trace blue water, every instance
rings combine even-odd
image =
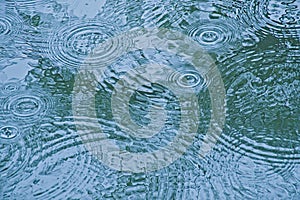
[[[75,0],[0,0],[0,199],[173,199],[300,199],[300,0],[215,0],[181,1]]]

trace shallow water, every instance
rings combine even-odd
[[[0,0],[0,199],[300,199],[300,193],[300,27],[300,0],[247,0],[159,1],[99,0],[95,1],[79,0],[74,1],[64,0]]]

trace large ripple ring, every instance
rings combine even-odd
[[[129,114],[129,101],[132,91],[137,90],[139,86],[149,83],[157,83],[171,90],[178,98],[180,105],[180,126],[174,139],[163,148],[150,152],[138,153],[120,149],[118,145],[104,134],[98,121],[96,112],[95,97],[97,90],[97,84],[101,77],[105,76],[105,71],[116,59],[125,54],[132,51],[147,49],[155,49],[169,52],[180,57],[194,66],[201,76],[209,80],[207,86],[210,94],[211,106],[211,117],[210,124],[199,152],[199,156],[204,157],[213,148],[222,132],[222,130],[225,120],[225,112],[226,108],[225,99],[226,94],[222,77],[213,60],[198,44],[189,37],[179,32],[166,29],[134,29],[109,39],[97,46],[82,65],[79,70],[74,82],[72,107],[76,128],[86,148],[104,164],[115,170],[131,172],[136,173],[154,171],[160,169],[169,165],[179,158],[193,142],[198,130],[199,122],[199,110],[198,99],[193,88],[184,87],[180,87],[174,81],[167,79],[166,74],[172,73],[177,70],[161,64],[151,63],[129,70],[114,86],[111,98],[111,108],[114,119],[117,123],[124,131],[132,136],[142,138],[150,138],[164,126],[164,121],[166,117],[163,107],[153,107],[150,112],[151,119],[151,123],[144,127],[141,127],[134,123]],[[128,103],[126,106],[120,106],[119,98]]]

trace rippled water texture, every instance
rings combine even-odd
[[[255,0],[239,1],[235,0],[161,1],[98,0],[94,1],[82,0],[0,0],[0,199],[41,199],[262,199],[300,199],[300,0]]]

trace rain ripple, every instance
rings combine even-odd
[[[13,9],[17,8],[15,9],[22,10],[20,9],[27,10],[35,10],[33,9],[39,10],[45,7],[46,3],[50,2],[48,1],[50,0],[8,0],[10,1],[6,1],[6,4],[7,8]]]
[[[30,129],[26,129],[22,128],[18,129],[14,123],[7,122],[5,126],[1,123],[0,128],[0,149],[1,153],[0,158],[0,174],[1,180],[9,181],[14,179],[20,176],[20,172],[24,167],[29,159],[30,155],[30,140],[26,139],[26,134],[27,136],[29,131],[30,133]],[[8,132],[13,135],[8,136]]]
[[[227,124],[224,135],[220,140],[224,147],[252,159],[254,163],[269,166],[269,171],[264,174],[264,178],[270,178],[279,174],[288,176],[300,163],[299,122],[300,111],[298,106],[300,102],[299,96],[300,88],[300,83],[299,79],[300,75],[300,66],[299,59],[295,59],[299,56],[299,52],[285,51],[275,51],[267,50],[262,53],[252,52],[248,52],[247,56],[239,57],[225,61],[224,65],[229,65],[223,69],[225,75],[224,82],[227,88],[228,109]]]
[[[1,37],[1,36],[10,35],[12,38],[12,35],[16,35],[15,36],[22,30],[23,24],[22,20],[14,13],[6,11],[5,12],[3,15],[1,12],[0,21],[0,39]]]
[[[20,35],[23,31],[25,26],[24,25],[24,21],[18,15],[18,14],[11,10],[5,10],[3,11],[0,7],[0,70],[4,68],[12,63],[11,60],[17,57],[21,54],[21,50],[20,52],[21,47],[20,43],[22,40],[22,38],[20,38]],[[0,6],[1,6],[1,2],[0,1]]]
[[[17,123],[25,124],[31,122],[36,122],[42,120],[44,116],[48,113],[48,111],[53,109],[53,99],[47,95],[43,92],[42,92],[37,89],[28,90],[26,89],[22,90],[18,90],[17,86],[13,84],[8,84],[10,85],[5,85],[1,88],[4,88],[4,92],[8,92],[7,96],[2,98],[0,102],[0,116],[3,115],[5,120],[9,120],[14,121]]]
[[[274,166],[269,162],[260,162],[244,154],[240,154],[239,152],[231,151],[233,148],[230,149],[219,144],[217,149],[216,147],[214,154],[206,158],[207,161],[204,166],[206,171],[205,175],[208,179],[211,186],[221,199],[293,199],[293,197],[297,192],[297,182],[299,182],[299,175],[296,173],[299,167],[295,166],[287,171],[287,173],[282,173],[282,171],[275,171],[280,168]],[[221,177],[220,174],[224,174]]]
[[[20,83],[18,82],[8,81],[10,82],[7,82],[1,85],[0,90],[1,92],[0,93],[4,96],[8,95],[9,94],[13,93],[19,90],[20,88]]]
[[[300,39],[300,34],[299,30],[300,26],[300,5],[298,0],[290,0],[286,1],[278,0],[254,0],[244,6],[248,8],[244,17],[244,22],[257,30],[262,30],[266,34],[271,33],[278,37],[283,37],[287,38],[294,37]]]
[[[85,60],[89,53],[91,53],[94,48],[106,40],[113,35],[116,31],[114,27],[110,24],[96,21],[90,21],[86,22],[73,22],[69,24],[65,24],[59,28],[55,30],[50,40],[49,45],[49,51],[47,52],[50,58],[54,61],[67,67],[77,67]]]
[[[229,19],[209,19],[205,20],[200,20],[193,24],[187,27],[187,34],[200,44],[205,50],[212,51],[226,51],[240,47],[241,43],[241,25],[236,21]]]
[[[72,128],[72,123],[69,123],[67,119],[51,123],[47,123],[34,127],[31,132],[24,137],[26,140],[26,144],[23,148],[22,156],[22,160],[26,160],[26,164],[22,169],[23,173],[17,172],[18,176],[17,179],[9,179],[7,182],[4,192],[7,198],[12,198],[19,199],[26,194],[26,198],[39,199],[44,199],[59,198],[64,199],[69,196],[76,197],[84,196],[84,186],[90,181],[89,176],[89,163],[91,162],[90,157],[86,152],[82,146],[79,137]],[[10,145],[11,148],[15,148],[16,150],[8,152],[18,155],[17,149],[18,145]],[[24,155],[26,151],[30,151],[30,157]],[[12,160],[7,155],[7,159]]]
[[[5,126],[1,128],[0,129],[0,138],[5,139],[11,139],[16,137],[19,133],[19,132],[18,128],[17,128],[13,126]]]

